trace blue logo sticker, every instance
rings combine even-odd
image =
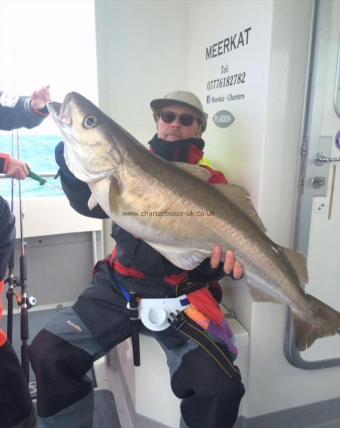
[[[212,119],[213,121],[218,127],[223,128],[229,127],[235,120],[235,118],[232,113],[226,110],[221,110],[214,115]]]

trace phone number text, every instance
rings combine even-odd
[[[207,90],[212,90],[230,86],[244,84],[246,80],[246,72],[242,72],[242,73],[235,74],[230,76],[220,78],[213,80],[208,81],[207,84]]]

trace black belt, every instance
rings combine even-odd
[[[184,294],[189,294],[193,292],[203,288],[207,286],[207,282],[199,282],[187,281],[175,287],[167,296],[168,297],[179,297]]]

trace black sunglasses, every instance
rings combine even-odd
[[[200,124],[201,124],[201,120],[197,118],[192,115],[187,113],[183,113],[179,115],[171,111],[164,110],[159,113],[159,117],[161,118],[163,122],[168,123],[172,123],[177,117],[181,125],[186,126],[191,126],[195,120]]]

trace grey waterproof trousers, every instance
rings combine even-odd
[[[94,278],[91,287],[83,292],[73,307],[59,312],[35,338],[30,348],[30,358],[37,381],[39,427],[64,428],[91,428],[93,415],[93,396],[92,383],[86,374],[91,368],[94,361],[107,353],[116,345],[130,336],[130,323],[126,302],[114,278],[114,274],[108,265],[103,262]],[[181,399],[181,413],[186,427],[195,428],[231,428],[236,420],[241,399],[244,393],[244,389],[238,369],[228,360],[224,371],[206,350],[190,339],[177,337],[179,332],[172,333],[171,328],[156,337],[166,353],[170,372],[171,387],[175,395]],[[225,350],[226,357],[229,351]]]

